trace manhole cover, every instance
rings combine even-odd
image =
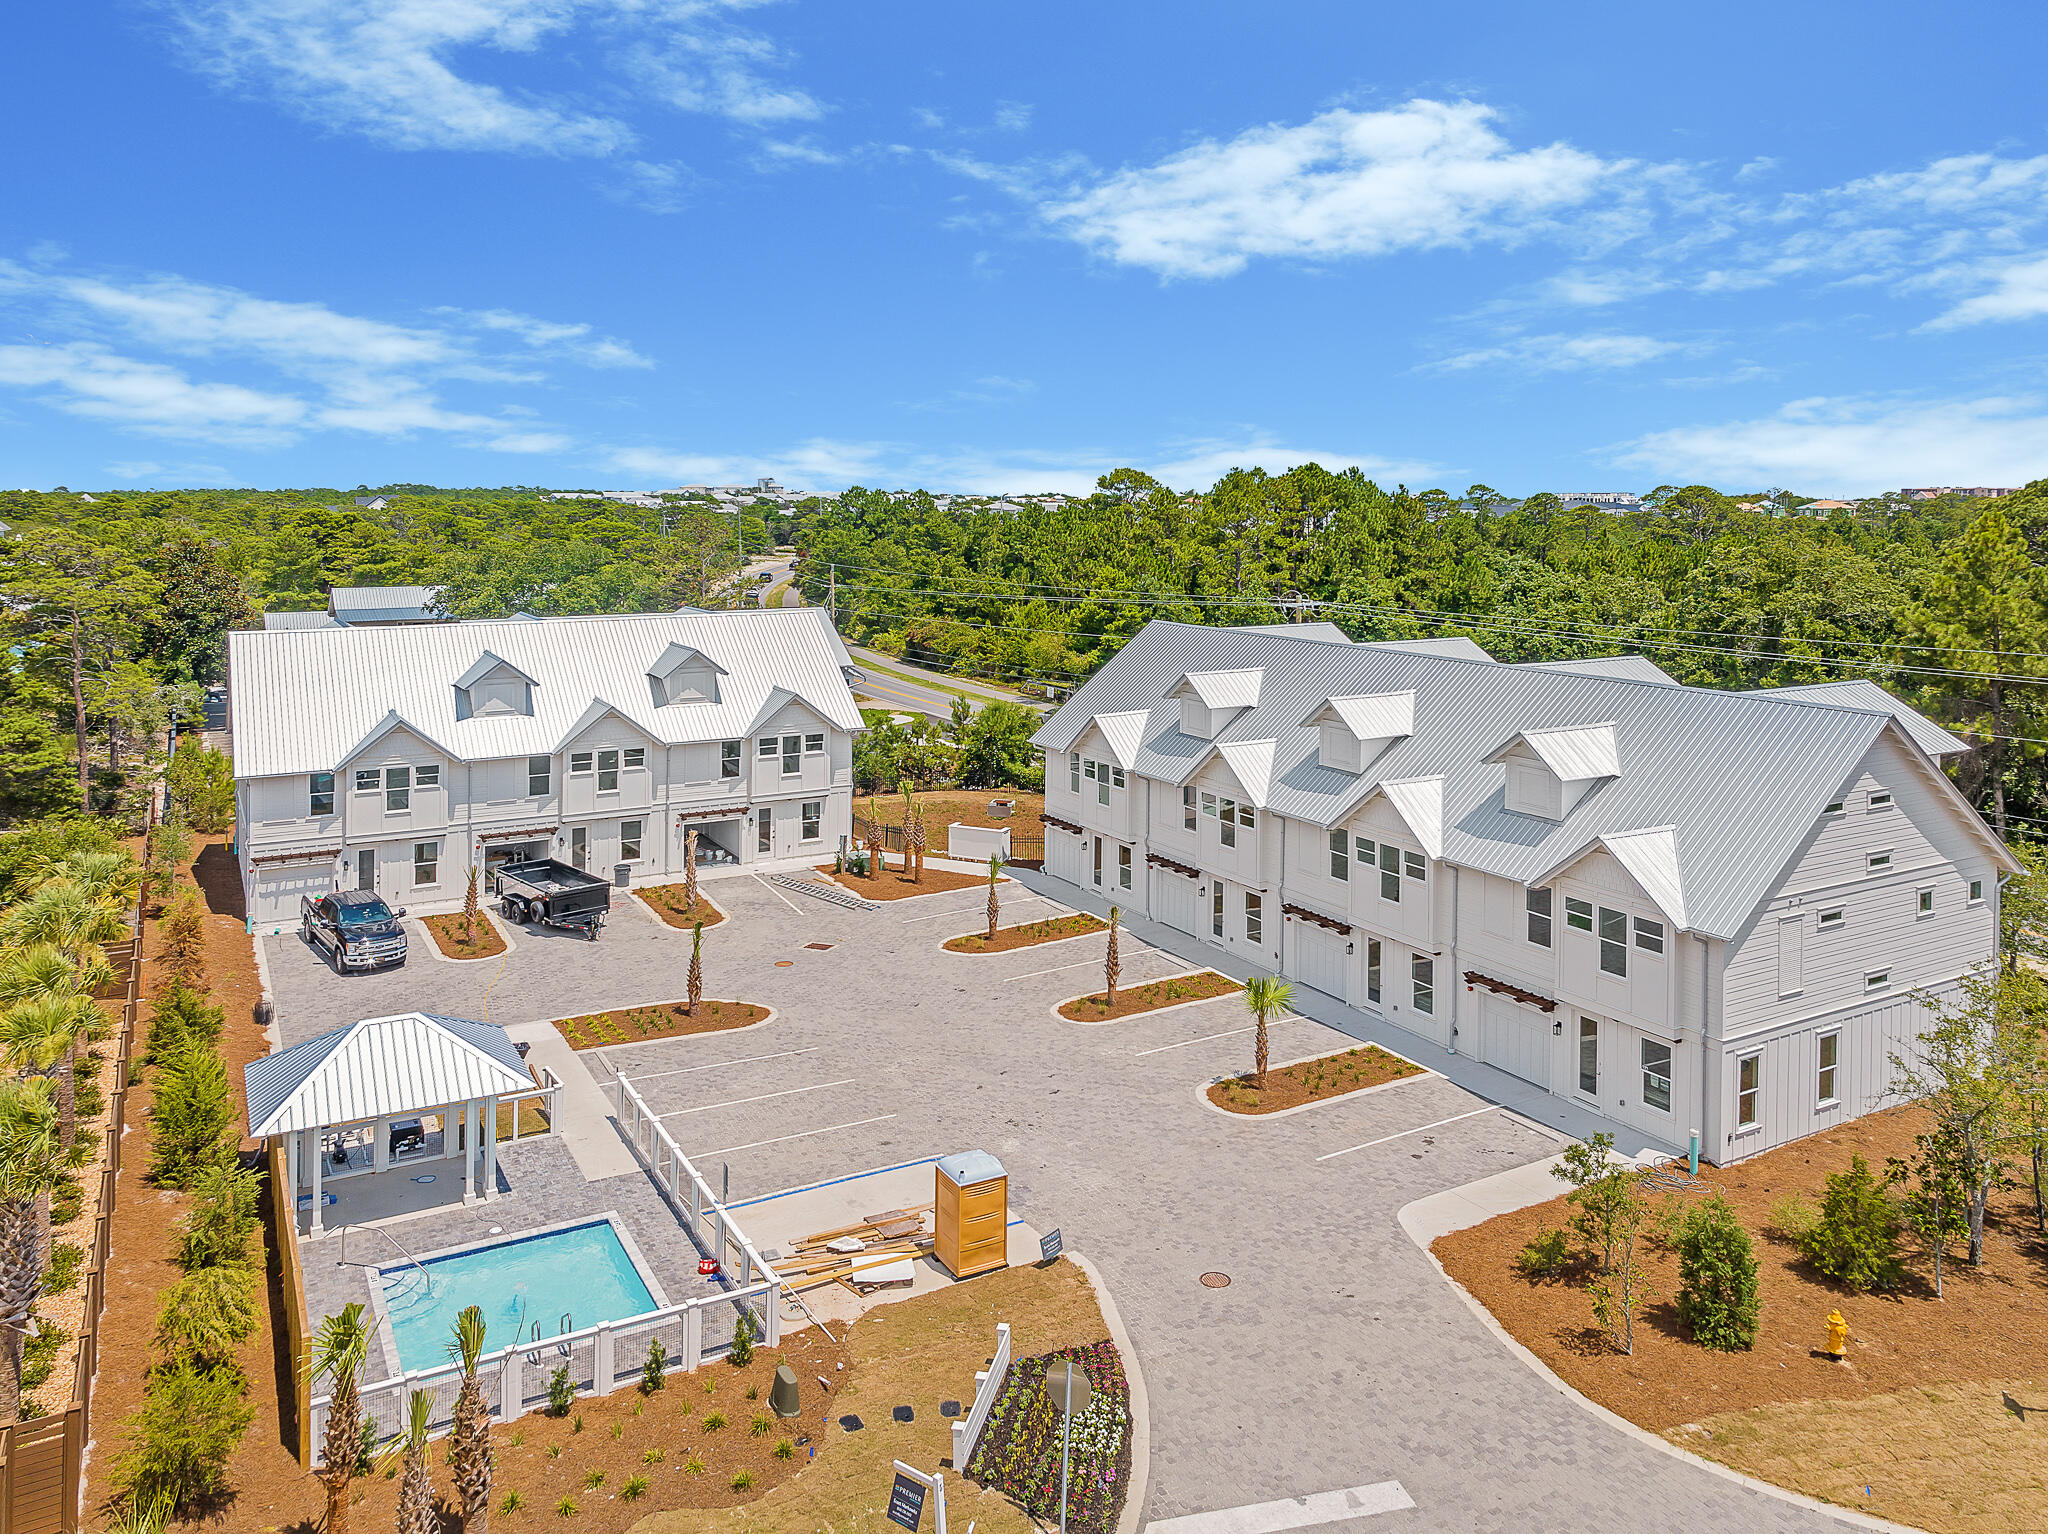
[[[1232,1283],[1229,1275],[1221,1272],[1211,1271],[1203,1273],[1200,1277],[1200,1281],[1204,1286],[1216,1289],[1227,1287]]]
[[[775,967],[792,967],[793,961],[789,960],[774,961]]]
[[[828,951],[836,945],[831,943],[819,942],[813,942],[803,945],[807,950],[816,951]]]

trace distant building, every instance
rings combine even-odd
[[[1816,500],[1803,503],[1797,510],[1809,512],[1819,512],[1849,509],[1853,509],[1853,503],[1840,500]]]
[[[359,508],[371,510],[382,510],[393,504],[395,497],[389,497],[381,495],[354,496],[354,505]]]
[[[1981,487],[1909,487],[1902,490],[1901,495],[1913,500],[1928,500],[1950,495],[1972,498],[1995,498],[2007,496],[2017,493],[2017,487]]]
[[[1645,509],[1641,498],[1633,493],[1623,492],[1579,492],[1559,494],[1558,499],[1565,508],[1590,507],[1617,512],[1631,512]]]

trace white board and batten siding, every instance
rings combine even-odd
[[[1340,1001],[1348,1002],[1350,998],[1349,975],[1353,957],[1347,951],[1352,941],[1346,936],[1297,917],[1289,919],[1286,926],[1289,951],[1286,972],[1290,978]]]
[[[1156,867],[1150,870],[1149,887],[1152,917],[1177,931],[1193,936],[1198,934],[1198,925],[1203,919],[1202,900],[1203,882],[1189,878],[1173,870]]]

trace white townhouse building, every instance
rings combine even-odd
[[[772,609],[230,633],[228,655],[240,866],[253,930],[278,931],[297,922],[300,897],[345,887],[375,889],[390,903],[427,911],[459,907],[471,866],[546,854],[610,876],[623,864],[632,883],[666,883],[681,877],[686,833],[697,831],[699,870],[798,866],[830,856],[850,830],[852,741],[862,722],[847,683],[852,661],[822,610]]]
[[[1154,621],[1050,717],[1033,738],[1047,752],[1047,872],[1353,1007],[1564,1096],[1675,1150],[1697,1131],[1707,1160],[1733,1162],[1884,1105],[1891,1055],[1927,1028],[1927,1005],[1995,955],[2000,882],[2019,867],[1941,768],[1966,745],[1865,680],[1741,693],[1681,686],[1638,656],[1551,664],[1497,664],[1469,641],[1354,645],[1329,626],[1223,630]]]

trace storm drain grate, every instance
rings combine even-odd
[[[1226,1273],[1211,1271],[1200,1274],[1200,1281],[1203,1286],[1215,1289],[1227,1288],[1231,1283],[1231,1278]]]
[[[813,951],[828,951],[835,947],[833,943],[819,942],[812,942],[803,945],[805,949]]]

